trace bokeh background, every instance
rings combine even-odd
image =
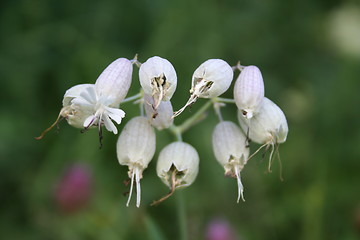
[[[237,0],[148,0],[126,1],[112,0],[96,1],[15,0],[0,2],[0,79],[1,83],[0,142],[0,239],[184,239],[184,229],[189,239],[359,239],[360,235],[360,93],[360,5],[358,1],[312,0],[295,1]],[[198,150],[201,159],[199,177],[191,187],[177,191],[175,195],[157,207],[149,207],[151,202],[167,193],[169,189],[156,177],[155,166],[158,150],[175,139],[168,131],[157,132],[157,152],[142,181],[142,206],[137,210],[133,201],[130,207],[125,207],[127,187],[122,182],[127,179],[127,168],[118,164],[115,147],[117,136],[107,132],[104,135],[104,147],[100,150],[96,131],[81,132],[61,121],[59,131],[53,130],[41,142],[33,139],[54,121],[59,113],[64,92],[74,84],[93,83],[104,68],[118,57],[132,58],[137,52],[141,62],[156,54],[169,59],[177,70],[179,84],[172,101],[175,109],[179,109],[187,100],[192,72],[204,61],[211,58],[221,58],[234,66],[240,59],[243,65],[256,65],[262,70],[267,96],[279,105],[286,114],[290,130],[287,142],[280,146],[283,168],[284,182],[279,180],[279,165],[275,160],[272,174],[267,173],[267,160],[258,155],[248,163],[242,173],[246,202],[236,203],[237,189],[235,180],[223,177],[223,169],[216,161],[211,148],[211,133],[218,120],[211,109],[206,120],[195,126],[183,135],[183,139]],[[128,103],[122,106],[127,114],[119,129],[132,117],[139,115],[139,106]],[[174,123],[180,124],[204,104],[205,100],[200,99],[191,110],[186,110]],[[224,119],[236,122],[236,106],[229,104],[223,111]],[[136,68],[129,96],[137,93],[140,87]],[[227,238],[210,238],[216,229],[227,234]],[[223,97],[233,98],[231,88]],[[252,144],[252,152],[259,146]],[[186,222],[178,221],[185,216]]]

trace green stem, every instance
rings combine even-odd
[[[197,112],[185,121],[179,126],[178,127],[181,134],[190,128],[197,122],[201,120],[204,116],[204,112],[211,106],[213,102],[211,100],[207,102],[197,111]]]
[[[229,103],[235,103],[235,100],[233,99],[225,98],[221,98],[217,97],[212,100],[216,102]]]
[[[141,92],[137,94],[127,98],[122,101],[121,104],[124,103],[125,103],[137,100],[141,98],[142,97],[142,93]]]
[[[182,194],[183,192],[182,191],[178,191],[177,196],[177,205],[178,205],[177,209],[178,221],[180,233],[180,240],[188,240],[188,234],[186,220],[186,209],[183,194]]]
[[[178,141],[182,141],[182,134],[179,127],[173,124],[174,125],[171,125],[169,129],[175,136],[177,140]]]

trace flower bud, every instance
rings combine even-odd
[[[151,205],[155,205],[162,202],[171,196],[174,192],[176,188],[180,188],[189,186],[193,183],[198,173],[199,165],[199,157],[197,151],[190,144],[182,142],[173,142],[162,149],[160,153],[158,158],[156,170],[159,177],[170,189],[170,193],[158,200],[153,202]]]
[[[126,205],[129,206],[130,201],[134,182],[134,177],[136,182],[137,198],[136,206],[139,207],[140,205],[140,196],[141,192],[140,187],[140,180],[142,177],[142,173],[149,163],[153,157],[155,152],[156,144],[156,138],[155,133],[147,118],[138,116],[132,119],[126,124],[121,133],[118,139],[117,144],[117,154],[118,160],[121,165],[127,165],[129,168],[128,175],[131,180],[131,184],[129,197]]]
[[[196,102],[197,98],[212,98],[217,97],[224,93],[230,86],[233,78],[233,71],[231,67],[228,63],[223,60],[219,59],[209,59],[203,63],[197,68],[193,74],[192,79],[192,86],[190,90],[191,95],[185,106],[178,111],[174,113],[174,117],[178,116],[188,106]]]
[[[248,138],[252,141],[259,144],[263,144],[252,156],[258,152],[262,147],[272,147],[269,164],[269,170],[270,172],[271,161],[272,155],[274,151],[275,145],[285,142],[287,137],[288,131],[288,127],[287,123],[286,118],[282,110],[274,103],[268,98],[264,97],[262,103],[258,112],[254,117],[250,119],[246,119],[242,113],[238,110],[238,118],[240,125],[244,132],[248,132]]]
[[[152,96],[154,100],[154,109],[156,110],[162,101],[169,101],[173,95],[175,91],[177,84],[177,77],[175,69],[169,61],[163,58],[155,56],[148,59],[145,63],[141,64],[139,71],[139,77],[140,83],[145,93]]]
[[[243,192],[243,186],[241,182],[240,173],[244,167],[247,161],[249,154],[249,150],[246,146],[246,138],[238,126],[233,123],[229,121],[223,121],[217,124],[213,132],[212,141],[214,153],[217,160],[225,169],[225,176],[237,178],[238,188],[238,197],[237,202],[239,202],[240,196],[244,201]]]
[[[259,108],[264,97],[264,84],[263,80],[262,75],[258,67],[254,66],[246,66],[241,72],[235,83],[234,90],[234,96],[235,102],[238,108],[245,117],[246,118],[251,119],[256,112]]]
[[[170,101],[162,101],[159,106],[157,110],[154,109],[154,101],[152,97],[150,95],[144,94],[144,103],[146,114],[152,126],[153,126],[159,130],[165,129],[169,127],[173,124],[173,119],[172,117],[173,113],[173,109],[172,105]]]

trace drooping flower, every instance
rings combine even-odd
[[[129,205],[131,198],[134,183],[134,179],[136,183],[137,197],[136,206],[139,207],[140,205],[141,192],[140,185],[140,181],[143,172],[147,167],[154,155],[156,146],[156,136],[153,128],[150,124],[148,119],[144,117],[139,116],[132,119],[126,124],[119,136],[117,143],[117,154],[118,160],[121,165],[125,165],[129,167],[128,175],[131,180],[131,184],[129,197],[126,206],[130,206]]]
[[[241,180],[240,172],[242,171],[244,167],[247,162],[249,155],[249,149],[246,145],[246,138],[237,125],[232,122],[228,121],[223,121],[217,124],[213,132],[212,140],[213,150],[216,158],[219,163],[224,167],[225,171],[225,176],[233,177],[237,179],[238,187],[238,195],[237,202],[239,202],[241,196],[244,202],[243,192],[244,190]]]
[[[159,200],[154,202],[152,205],[157,204],[165,200],[169,197],[174,193],[175,189],[180,188],[186,187],[192,184],[196,178],[199,168],[199,156],[195,148],[189,144],[184,142],[173,142],[168,145],[162,149],[159,155],[156,169],[158,177],[170,188],[170,193],[164,197]]]
[[[197,68],[193,74],[192,79],[192,85],[190,91],[191,95],[184,107],[174,113],[174,117],[178,116],[184,111],[186,107],[196,102],[197,98],[212,98],[217,97],[224,93],[230,86],[233,78],[233,71],[231,67],[228,63],[223,60],[219,59],[209,59],[203,63]]]
[[[145,93],[153,97],[154,101],[153,107],[156,111],[162,101],[169,101],[173,95],[176,89],[177,83],[177,77],[176,72],[174,68],[170,62],[166,59],[156,56],[150,58],[140,66],[139,73],[139,77],[140,83]]]
[[[276,146],[281,143],[285,142],[287,137],[288,131],[288,126],[287,121],[285,115],[281,109],[273,102],[269,98],[264,97],[263,101],[257,114],[250,119],[246,119],[246,117],[238,110],[238,119],[241,127],[243,131],[247,133],[249,139],[254,142],[262,145],[252,156],[258,152],[261,148],[265,147],[267,148],[272,147],[269,160],[269,170],[270,172],[271,162],[272,156]]]

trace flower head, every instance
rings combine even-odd
[[[139,77],[140,83],[145,93],[153,97],[154,101],[154,109],[156,110],[162,101],[169,101],[174,93],[177,85],[177,77],[175,69],[169,61],[163,58],[156,56],[150,58],[140,66],[139,73]]]
[[[83,125],[86,129],[94,125],[99,126],[99,130],[103,124],[107,130],[116,134],[118,132],[116,127],[112,121],[114,121],[118,124],[120,124],[122,119],[125,115],[124,111],[118,108],[120,103],[125,97],[131,84],[132,70],[132,62],[124,58],[119,58],[113,62],[101,73],[96,82],[94,88],[87,88],[79,94],[81,95],[73,100],[72,101],[73,104],[85,109],[91,109],[92,114],[85,119]]]
[[[157,204],[167,199],[174,193],[175,189],[179,188],[186,187],[192,184],[196,178],[199,168],[199,157],[197,151],[190,144],[182,142],[173,142],[162,149],[159,156],[156,169],[158,177],[170,188],[170,193],[164,197],[159,200],[155,201],[152,205]]]
[[[136,182],[137,198],[136,206],[139,207],[140,205],[140,197],[141,193],[140,186],[140,180],[142,177],[142,173],[147,167],[154,155],[156,146],[156,138],[155,133],[147,118],[143,117],[135,117],[128,122],[123,129],[118,139],[117,144],[117,154],[118,160],[121,165],[125,165],[129,167],[128,175],[131,180],[131,184],[129,197],[126,205],[128,206],[131,199],[131,197],[134,181]]]
[[[249,149],[246,145],[246,138],[237,125],[232,122],[228,121],[223,121],[217,124],[213,132],[212,141],[214,154],[219,163],[224,167],[225,171],[225,176],[233,177],[237,179],[238,187],[238,197],[237,202],[239,202],[240,196],[244,201],[243,192],[243,185],[242,185],[240,173],[244,167],[247,162],[249,154]]]
[[[192,85],[190,91],[191,95],[184,107],[179,110],[175,112],[173,117],[180,115],[182,111],[184,111],[186,107],[196,102],[197,98],[212,98],[217,97],[224,93],[230,86],[233,78],[233,71],[229,64],[223,60],[219,59],[209,59],[203,63],[197,68],[193,74],[192,79]]]
[[[269,167],[269,172],[270,170],[272,155],[275,149],[275,146],[286,141],[287,136],[288,132],[288,126],[285,115],[281,109],[273,102],[269,98],[264,97],[259,110],[257,114],[250,119],[248,119],[238,110],[238,118],[240,125],[244,132],[247,132],[249,139],[254,142],[262,145],[250,158],[255,154],[263,147],[269,148],[271,145],[272,149],[270,156]]]

